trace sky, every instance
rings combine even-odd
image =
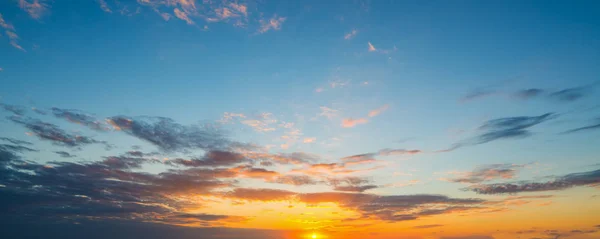
[[[9,0],[0,2],[0,223],[0,233],[8,238],[215,238],[348,239],[592,239],[600,237],[600,15],[599,1],[381,1],[94,0]]]

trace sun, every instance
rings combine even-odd
[[[317,238],[317,234],[313,233],[311,237],[311,238],[316,239]]]

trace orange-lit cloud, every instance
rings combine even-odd
[[[364,124],[368,122],[368,120],[364,118],[352,119],[354,118],[345,118],[347,119],[343,119],[341,126],[345,128],[350,128],[360,124]]]
[[[314,137],[306,137],[308,138],[304,138],[303,143],[312,143],[316,141],[316,138]]]
[[[5,21],[1,13],[0,16],[0,25],[4,30],[5,34],[8,36],[10,44],[14,47],[20,50],[25,51],[23,47],[18,43],[19,37],[16,33],[16,31],[13,25]]]
[[[373,46],[371,42],[368,42],[368,51],[370,52],[374,52],[378,50]]]
[[[389,105],[387,104],[385,105],[384,105],[379,108],[373,110],[369,112],[368,116],[370,117],[374,117],[380,114],[385,111],[389,108]]]
[[[260,26],[258,33],[265,33],[271,30],[277,31],[281,29],[282,26],[286,19],[285,17],[279,17],[275,15],[271,18],[266,20],[264,19],[259,20]]]
[[[20,8],[26,11],[31,17],[35,19],[39,19],[48,11],[49,5],[45,0],[19,0],[19,4]]]
[[[182,12],[179,8],[175,8],[174,11],[175,16],[178,18],[187,22],[187,24],[191,25],[195,24],[193,20],[191,20],[187,14],[183,10]]]

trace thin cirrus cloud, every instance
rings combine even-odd
[[[344,39],[347,40],[349,40],[353,38],[358,34],[358,30],[354,29],[348,33],[344,35]]]
[[[178,8],[175,8],[173,11],[176,17],[184,21],[188,24],[190,25],[194,25],[195,23],[188,15],[187,13],[183,11]]]
[[[596,119],[596,123],[585,126],[580,127],[568,130],[563,132],[563,134],[567,134],[580,132],[587,131],[597,130],[600,129],[600,118]]]
[[[527,192],[534,192],[549,191],[562,190],[574,187],[583,186],[596,186],[600,184],[600,170],[596,170],[594,171],[568,174],[563,176],[556,177],[554,180],[543,182],[534,182],[530,181],[509,183],[483,184],[474,185],[467,188],[465,190],[474,192],[480,194],[513,194]]]
[[[491,89],[478,89],[471,92],[460,98],[459,97],[459,102],[468,102],[498,95],[521,100],[530,100],[542,97],[552,102],[573,102],[582,99],[591,94],[598,83],[594,83],[583,86],[567,88],[554,91],[538,88],[528,88],[510,92]]]
[[[453,173],[459,176],[451,178],[447,180],[451,182],[462,183],[467,183],[471,184],[500,179],[511,179],[515,177],[519,169],[524,167],[526,165],[504,164],[494,164],[490,165],[486,165],[478,167],[474,170],[470,172],[465,172]]]
[[[450,148],[437,151],[438,152],[447,152],[455,150],[462,147],[483,144],[502,139],[517,139],[529,137],[533,134],[529,129],[529,128],[550,120],[554,119],[559,116],[554,113],[548,113],[537,116],[523,116],[500,118],[487,121],[481,126],[478,129],[479,134],[473,137],[454,144]]]
[[[258,30],[258,33],[262,34],[267,32],[271,30],[276,31],[281,30],[281,28],[286,19],[285,17],[282,17],[275,15],[269,19],[263,19],[259,20],[260,26]]]
[[[25,51],[25,49],[18,43],[19,37],[16,32],[15,27],[4,19],[2,14],[0,12],[0,27],[4,28],[4,33],[8,36],[10,45],[17,49],[22,50],[20,51]]]
[[[48,12],[50,6],[47,0],[19,0],[19,7],[28,13],[31,17],[35,19],[39,19]]]
[[[360,124],[364,124],[368,123],[368,119],[364,118],[356,118],[358,119],[352,118],[347,118],[342,120],[341,126],[345,128],[350,128]],[[374,117],[388,110],[389,107],[390,106],[386,104],[376,109],[372,110],[368,113],[368,117]]]
[[[107,0],[99,0],[97,1],[100,6],[100,7],[103,11],[108,13],[112,13],[112,11],[108,5],[106,1]]]

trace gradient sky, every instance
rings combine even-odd
[[[0,208],[1,234],[11,238],[174,238],[287,238],[540,239],[599,239],[600,233],[600,1],[366,1],[102,0],[91,1],[9,0],[0,2]]]

